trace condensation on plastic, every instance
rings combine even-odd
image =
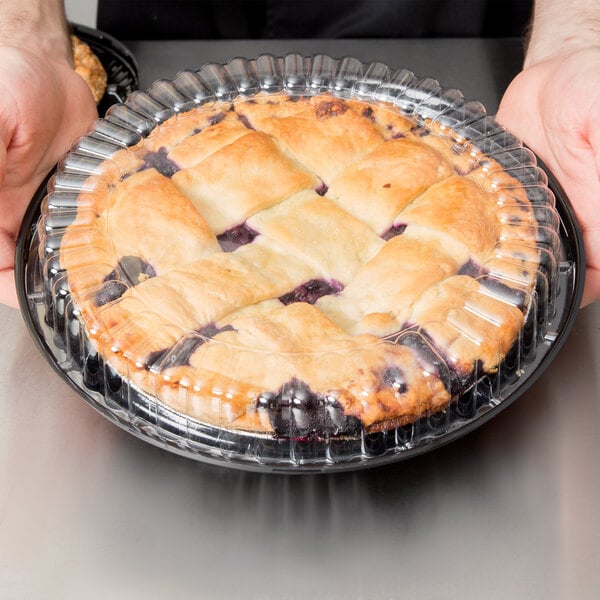
[[[134,92],[125,103],[111,107],[92,133],[80,140],[59,166],[48,184],[37,228],[37,275],[28,275],[39,293],[29,293],[28,301],[44,327],[52,358],[66,377],[92,405],[111,420],[144,439],[191,458],[253,470],[305,472],[340,470],[380,464],[424,452],[468,431],[518,394],[557,336],[557,305],[566,303],[559,298],[570,290],[571,265],[566,265],[561,241],[560,218],[545,174],[536,164],[535,156],[487,115],[481,103],[466,101],[458,90],[442,88],[434,79],[420,79],[408,70],[392,70],[380,63],[365,64],[352,57],[336,59],[323,55],[308,57],[292,54],[280,58],[265,54],[253,60],[238,57],[225,65],[209,64],[196,71],[182,71],[172,81],[158,80],[146,93]],[[118,151],[137,148],[152,131],[170,118],[183,119],[192,108],[222,101],[243,101],[260,94],[309,96],[322,93],[386,106],[443,135],[457,155],[477,149],[491,159],[484,183],[499,199],[499,215],[503,230],[497,256],[486,268],[491,278],[509,285],[497,289],[520,288],[527,311],[526,323],[515,346],[499,366],[496,375],[483,375],[453,405],[400,427],[369,433],[364,429],[347,436],[278,436],[227,429],[227,394],[212,389],[213,402],[223,421],[209,425],[171,408],[157,398],[165,384],[157,373],[154,385],[157,395],[139,390],[134,373],[119,373],[99,355],[80,319],[80,311],[70,295],[67,276],[60,263],[61,238],[74,219],[85,222],[86,214],[80,200],[83,195],[98,195],[106,184],[104,173]],[[524,265],[502,255],[504,248],[520,244],[519,224],[509,212],[518,202],[511,189],[516,179],[527,194],[537,220],[539,267],[535,265],[534,286],[518,280]],[[419,332],[407,331],[394,341],[416,348],[427,348],[421,361],[433,360],[437,371],[449,371],[448,358],[440,357]],[[193,391],[182,386],[169,390],[169,404],[183,406],[193,403]],[[458,316],[451,325],[466,339],[471,336]],[[515,304],[514,298],[500,298],[504,303]],[[507,185],[503,171],[509,174],[513,183]],[[329,407],[330,417],[335,421],[335,407]],[[488,287],[491,296],[503,293]]]

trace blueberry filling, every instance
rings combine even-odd
[[[405,377],[402,371],[399,367],[388,367],[383,373],[381,378],[385,386],[392,388],[399,394],[403,394],[407,392],[407,385]]]
[[[469,276],[473,278],[477,278],[481,273],[482,270],[480,265],[476,263],[472,258],[470,260],[463,264],[458,271],[458,275],[464,275]]]
[[[348,109],[347,105],[343,101],[337,100],[327,101],[321,102],[318,106],[316,110],[316,114],[317,118],[328,118],[338,116],[344,114]]]
[[[150,152],[145,155],[144,160],[144,165],[141,169],[148,169],[153,168],[166,177],[171,178],[174,174],[180,170],[179,166],[167,156],[167,150],[165,147],[161,147],[155,152]]]
[[[283,437],[295,437],[320,436],[357,433],[360,429],[360,423],[356,418],[346,416],[338,401],[333,398],[312,392],[307,383],[294,379],[282,387],[278,392],[263,392],[257,400],[257,410],[267,415],[276,435]]]
[[[306,302],[313,305],[319,298],[328,295],[334,295],[340,293],[343,289],[343,284],[334,280],[328,281],[321,279],[314,279],[303,283],[292,291],[278,298],[283,304],[288,305],[297,302]]]
[[[474,369],[466,370],[461,369],[435,342],[424,329],[419,329],[415,326],[405,325],[406,330],[412,329],[416,333],[404,336],[399,340],[400,344],[412,348],[416,352],[419,362],[425,370],[438,376],[452,397],[456,398],[464,393],[475,381],[481,371],[481,363],[478,359],[474,365]]]
[[[180,366],[190,366],[190,358],[195,351],[207,341],[222,332],[235,330],[229,325],[219,328],[214,324],[210,324],[206,326],[198,329],[196,333],[177,341],[173,346],[153,352],[147,357],[146,362],[148,370],[163,371],[169,368]]]
[[[430,134],[430,132],[426,127],[418,125],[410,130],[411,133],[420,137],[424,137]]]
[[[259,234],[258,232],[250,227],[246,223],[242,223],[218,235],[217,238],[223,252],[232,252],[241,246],[251,243]]]
[[[323,181],[315,190],[316,193],[321,196],[325,196],[328,190],[328,187]]]
[[[402,329],[403,335],[398,341],[399,344],[413,349],[423,370],[436,375],[443,381],[446,388],[450,388],[449,376],[447,373],[446,363],[440,358],[440,354],[437,348],[426,333],[416,325],[406,323]]]
[[[527,293],[523,290],[511,287],[505,284],[493,276],[484,276],[479,281],[493,296],[508,303],[518,307],[523,310],[526,305]]]
[[[380,236],[386,241],[388,241],[393,238],[399,235],[403,234],[406,229],[407,225],[403,223],[398,223],[400,224],[395,224]]]
[[[98,307],[105,305],[121,297],[125,293],[128,288],[128,286],[121,282],[112,280],[114,281],[106,281],[99,292],[95,295],[95,302]]]
[[[241,123],[247,128],[251,130],[254,130],[254,128],[250,122],[247,116],[238,113],[238,118]]]
[[[124,256],[118,263],[115,269],[104,278],[102,287],[96,295],[95,300],[97,306],[102,306],[111,302],[117,299],[123,295],[127,289],[138,284],[142,281],[156,276],[156,272],[152,266],[141,258],[136,256]]]
[[[362,116],[371,121],[371,122],[375,122],[374,113],[373,109],[371,107],[367,107],[362,111]]]
[[[208,119],[208,123],[210,127],[217,124],[221,122],[225,119],[226,115],[226,112],[222,112],[212,116]]]

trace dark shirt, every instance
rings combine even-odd
[[[98,13],[98,28],[121,39],[242,39],[333,38],[455,37],[518,37],[523,35],[531,15],[532,0],[243,0],[99,0]]]

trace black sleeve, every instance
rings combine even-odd
[[[530,0],[230,0],[98,0],[98,28],[122,39],[211,39],[360,38],[412,37],[522,37],[533,8]]]

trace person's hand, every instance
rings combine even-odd
[[[600,47],[590,47],[557,55],[528,66],[514,79],[503,97],[497,116],[498,121],[530,147],[543,161],[557,178],[573,206],[583,232],[587,263],[586,278],[582,306],[600,299]]]
[[[75,141],[87,131],[97,116],[96,107],[88,86],[74,70],[70,62],[69,49],[65,42],[64,48],[59,48],[51,54],[29,48],[0,45],[0,303],[18,306],[14,279],[14,260],[16,239],[24,213],[37,188],[51,169]]]

